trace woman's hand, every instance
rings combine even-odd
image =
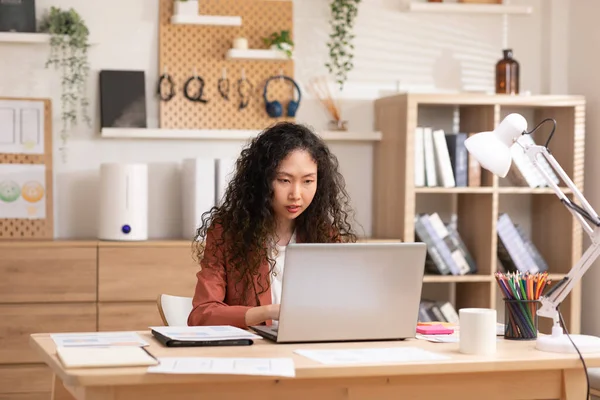
[[[268,320],[279,320],[280,304],[272,304],[270,305],[260,306],[252,308],[247,311],[245,315],[245,321],[247,326],[257,325]]]

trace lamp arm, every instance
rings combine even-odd
[[[537,313],[540,316],[553,319],[554,323],[558,324],[559,317],[557,308],[598,257],[600,253],[600,218],[593,208],[545,146],[533,145],[527,145],[524,149],[533,164],[556,193],[561,201],[579,222],[590,238],[592,243],[579,260],[571,269],[568,274],[540,299],[541,305]],[[574,204],[551,178],[538,161],[540,157],[544,157],[563,181],[572,191],[581,204],[581,206]],[[593,228],[590,223],[594,224]]]

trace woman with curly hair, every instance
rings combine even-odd
[[[201,269],[197,274],[197,283],[193,301],[193,309],[188,318],[188,325],[229,325],[245,328],[253,325],[270,324],[278,319],[285,251],[286,245],[291,242],[317,243],[354,242],[356,238],[349,221],[351,211],[343,177],[338,170],[338,161],[321,139],[305,126],[288,122],[276,124],[259,134],[242,152],[236,163],[236,171],[225,192],[222,203],[204,214],[194,241],[195,254],[200,260]]]

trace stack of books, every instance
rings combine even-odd
[[[425,267],[427,273],[443,275],[462,275],[476,273],[477,269],[476,263],[471,255],[457,230],[451,224],[445,225],[437,213],[431,214],[421,214],[416,216],[415,225],[415,233],[418,240],[427,244],[427,249],[428,253]]]

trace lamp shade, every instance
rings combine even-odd
[[[507,116],[494,131],[482,132],[472,136],[465,141],[465,146],[467,150],[478,162],[482,167],[500,177],[506,177],[510,168],[512,162],[512,158],[510,148],[519,137],[527,128],[527,123],[524,117],[519,114],[514,113]]]

